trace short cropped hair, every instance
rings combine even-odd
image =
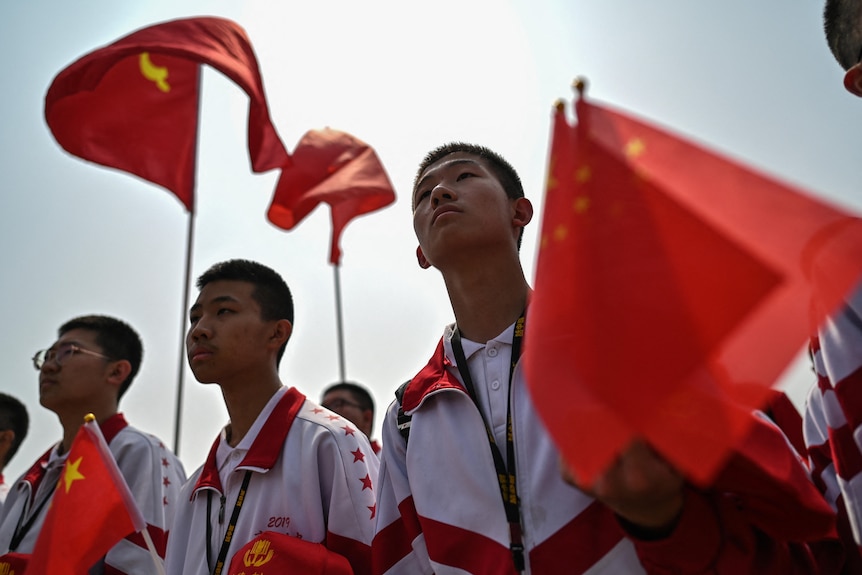
[[[112,360],[127,360],[131,366],[129,374],[119,387],[118,399],[124,395],[138,372],[143,358],[143,346],[140,336],[130,325],[118,319],[109,316],[99,315],[88,315],[75,318],[64,323],[58,330],[58,336],[62,336],[68,332],[77,329],[87,330],[95,334],[97,343],[104,354]]]
[[[843,69],[848,70],[859,62],[860,53],[862,53],[862,0],[826,0],[823,15],[824,29],[830,50]]]
[[[520,177],[512,165],[499,154],[484,146],[461,142],[451,142],[440,146],[427,153],[421,162],[414,178],[413,187],[414,198],[417,186],[423,174],[428,167],[445,157],[454,153],[460,152],[472,155],[485,160],[492,173],[501,185],[510,199],[516,199],[526,197]],[[516,246],[520,247],[524,231],[521,227]]]
[[[372,396],[368,390],[362,386],[354,382],[340,382],[329,386],[322,392],[321,399],[331,392],[344,390],[351,394],[358,405],[364,410],[371,410],[373,415],[375,409],[375,405]]]
[[[241,259],[233,259],[213,265],[197,279],[196,285],[199,290],[204,288],[207,284],[217,281],[243,281],[253,285],[252,297],[259,306],[261,311],[261,319],[268,321],[288,320],[292,325],[294,321],[294,309],[291,291],[281,276],[271,268],[257,262]],[[277,357],[277,365],[279,364],[286,348],[287,340],[279,350]]]
[[[10,447],[0,468],[5,467],[16,453],[27,434],[29,426],[29,417],[26,408],[21,401],[14,397],[4,393],[0,393],[0,430],[12,430],[14,433],[14,438]]]
[[[487,147],[463,142],[451,142],[440,146],[427,153],[420,164],[414,179],[413,188],[414,193],[424,171],[430,166],[441,159],[454,153],[461,152],[476,156],[486,161],[491,171],[503,187],[508,197],[514,199],[520,198],[525,196],[522,184],[519,176],[511,164],[500,155]]]

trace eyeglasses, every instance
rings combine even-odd
[[[338,398],[333,400],[322,405],[323,407],[332,411],[336,412],[345,406],[350,406],[362,410],[362,406],[358,404],[342,398]]]
[[[82,353],[105,359],[111,359],[109,356],[80,347],[74,344],[63,344],[55,348],[44,349],[37,352],[32,359],[35,370],[41,370],[44,364],[52,360],[56,362],[58,366],[62,366],[68,358],[77,353]]]

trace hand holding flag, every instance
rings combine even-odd
[[[675,467],[699,483],[707,484],[750,427],[750,411],[763,405],[771,385],[800,350],[816,324],[837,307],[862,275],[862,221],[814,198],[655,127],[581,98],[577,103],[578,124],[570,126],[561,105],[555,116],[539,255],[525,349],[527,377],[537,408],[579,481],[589,484],[635,439],[644,439]]]

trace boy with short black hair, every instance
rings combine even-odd
[[[519,360],[530,294],[518,253],[523,228],[532,220],[533,210],[512,167],[495,152],[480,146],[453,142],[429,153],[418,170],[413,191],[413,226],[418,240],[417,257],[421,268],[436,267],[442,274],[457,323],[447,326],[430,362],[404,388],[401,400],[390,405],[384,422],[377,526],[373,547],[374,573],[391,575],[608,573],[615,575],[651,572],[676,573],[776,574],[817,572],[807,546],[788,540],[800,533],[826,535],[831,515],[807,477],[805,469],[776,427],[760,422],[756,439],[770,471],[781,470],[781,477],[735,467],[722,478],[747,492],[697,490],[641,440],[630,445],[590,489],[575,487],[577,481],[561,469],[560,455],[532,404]],[[763,511],[780,507],[793,519],[779,522]],[[808,530],[807,517],[818,517],[819,527]],[[786,496],[780,504],[771,499],[774,490]]]
[[[120,399],[130,386],[140,367],[143,350],[140,337],[128,324],[115,318],[101,315],[87,315],[70,320],[59,328],[57,340],[47,349],[37,352],[33,359],[34,366],[39,372],[39,395],[41,405],[57,414],[63,429],[63,438],[16,481],[0,514],[0,552],[31,553],[42,526],[48,506],[73,441],[87,413],[93,414],[125,480],[148,525],[148,532],[163,555],[180,488],[185,480],[185,474],[181,463],[158,438],[129,426],[118,409]],[[143,538],[136,532],[115,545],[100,562],[90,570],[91,574],[110,573],[158,573]]]
[[[363,432],[369,440],[374,453],[378,455],[380,448],[378,441],[370,439],[373,429],[375,413],[375,404],[370,392],[364,387],[354,382],[339,382],[326,387],[321,396],[321,405],[326,408],[344,417],[355,424],[359,430]]]
[[[0,510],[9,491],[9,486],[5,481],[2,472],[17,452],[27,434],[29,425],[29,417],[25,406],[16,397],[0,392]]]
[[[189,364],[199,382],[219,385],[230,419],[215,442],[205,463],[186,483],[167,552],[166,569],[169,575],[228,573],[228,565],[251,568],[251,551],[266,549],[259,561],[269,556],[282,561],[292,553],[325,557],[327,562],[342,562],[357,575],[370,573],[370,543],[373,536],[377,463],[365,436],[347,421],[306,399],[296,388],[283,386],[278,373],[279,362],[293,330],[293,305],[290,290],[279,274],[262,264],[246,260],[231,260],[214,265],[198,279],[199,295],[190,310],[190,327],[186,339]]]
[[[811,342],[810,350],[817,379],[808,396],[804,416],[804,431],[812,477],[827,499],[837,509],[839,534],[845,543],[846,573],[862,573],[862,451],[858,439],[862,426],[862,318],[862,287],[858,287],[842,309],[828,317]],[[826,0],[823,21],[827,43],[835,58],[845,71],[843,83],[846,90],[857,97],[862,97],[862,0]]]

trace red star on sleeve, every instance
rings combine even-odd
[[[171,483],[168,477],[167,476],[163,478],[163,485],[166,487],[171,484]]]
[[[374,518],[376,514],[376,504],[374,505],[366,507],[371,511],[371,514],[369,519],[374,519]]]
[[[168,467],[169,465],[168,459],[166,458],[162,458],[162,463],[163,467]]]
[[[322,413],[323,411],[323,409],[321,408],[315,408],[311,411],[315,414]]]
[[[331,420],[335,420],[339,419],[339,416],[337,415],[332,414],[327,416],[327,419]]]
[[[354,463],[358,461],[364,461],[364,457],[365,457],[361,450],[358,447],[356,450],[351,452],[351,453],[354,457]]]
[[[342,429],[344,429],[346,435],[350,435],[353,436],[355,432],[355,429],[354,429],[349,426],[343,426]]]
[[[369,475],[370,474],[366,474],[365,477],[360,479],[363,485],[362,490],[363,490],[367,489],[372,490],[372,481]]]

